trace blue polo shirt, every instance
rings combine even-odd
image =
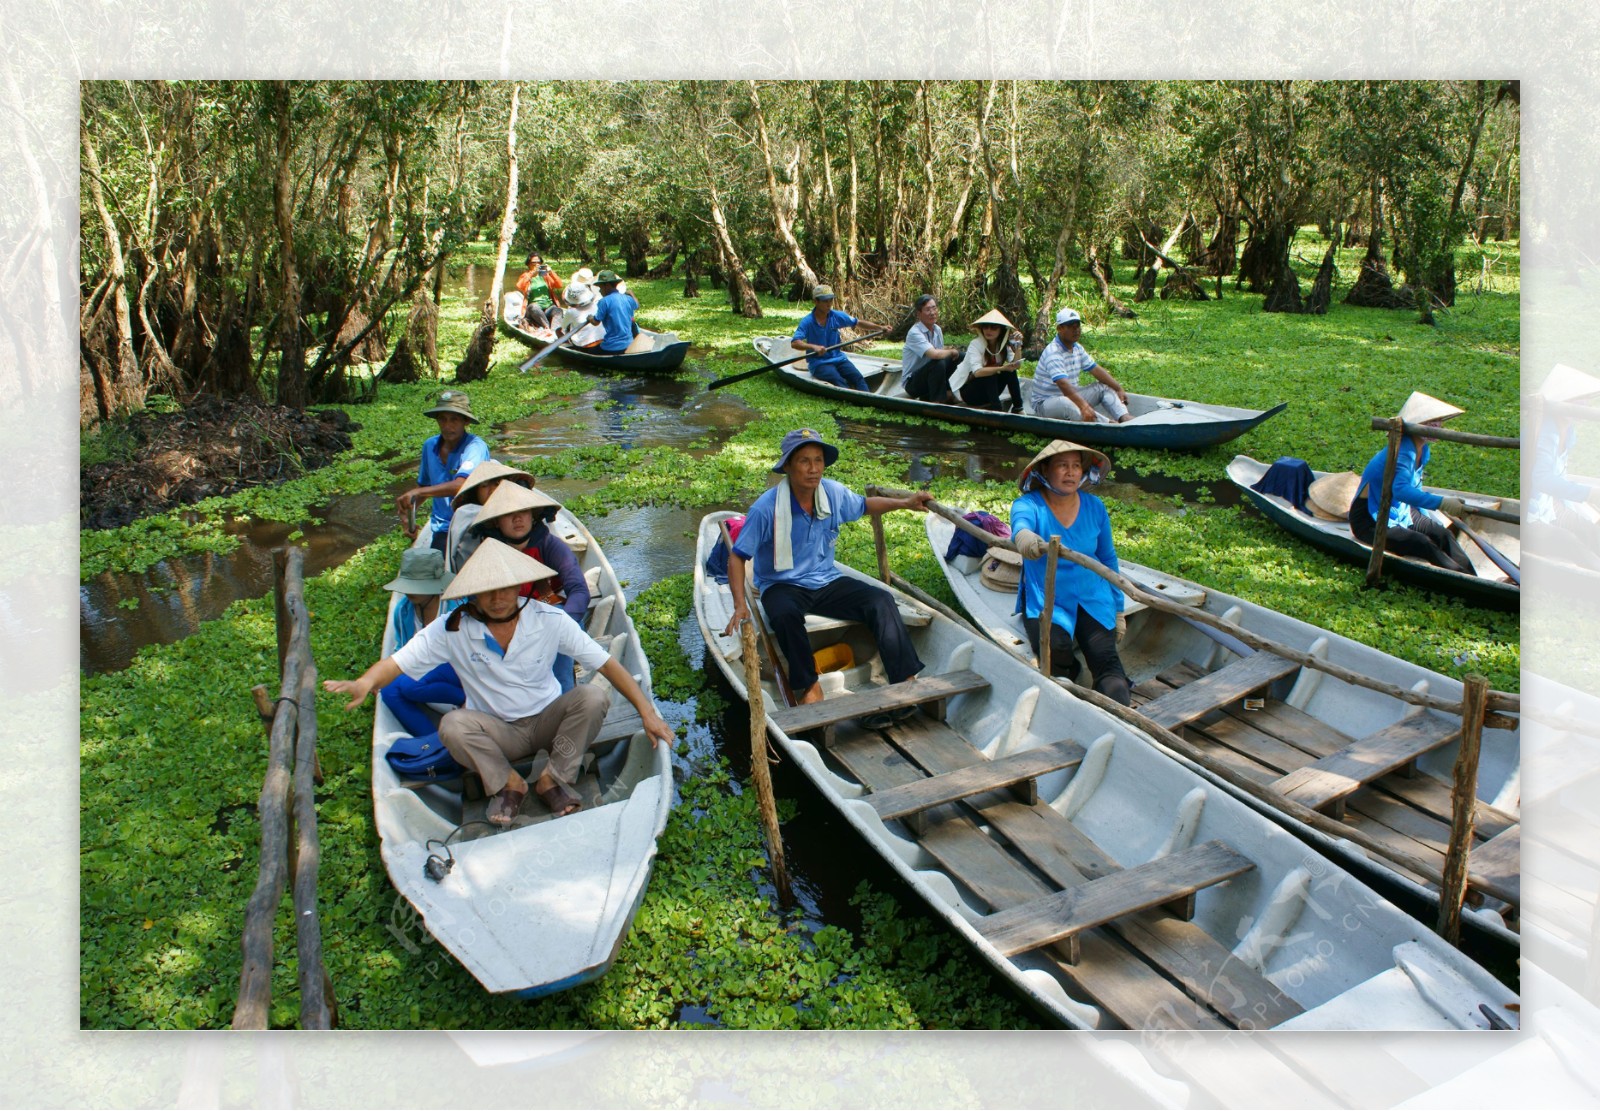
[[[600,345],[600,351],[608,353],[618,353],[626,350],[633,340],[633,323],[637,302],[631,295],[614,289],[598,301],[593,314],[606,331]]]
[[[791,545],[795,567],[785,571],[774,570],[774,518],[778,486],[772,487],[758,498],[747,514],[745,523],[734,545],[734,552],[752,564],[757,587],[764,590],[771,583],[788,583],[808,589],[819,589],[840,576],[834,562],[835,542],[841,525],[861,518],[866,512],[866,499],[834,480],[824,477],[821,486],[827,493],[831,511],[828,517],[819,519],[803,511],[791,493]]]
[[[835,346],[841,342],[840,329],[847,327],[855,327],[858,319],[838,310],[829,310],[825,323],[818,324],[814,312],[808,313],[803,317],[793,334],[793,338],[824,347]],[[810,354],[807,359],[808,370],[820,366],[848,364],[848,357],[842,349],[822,355]]]
[[[488,445],[476,435],[467,431],[442,464],[439,458],[438,451],[440,437],[436,434],[425,441],[421,455],[417,484],[424,487],[438,485],[469,474],[479,463],[488,461],[490,457]],[[435,497],[432,502],[429,524],[434,532],[447,531],[453,512],[452,499]]]

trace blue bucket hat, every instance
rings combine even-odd
[[[808,444],[815,444],[822,448],[825,466],[830,466],[838,460],[839,450],[834,446],[825,442],[816,430],[805,428],[792,431],[786,434],[781,445],[781,456],[777,463],[771,468],[773,473],[781,473],[794,452],[801,447]]]

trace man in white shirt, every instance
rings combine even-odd
[[[459,763],[478,774],[492,797],[486,816],[491,824],[510,825],[519,812],[530,786],[512,765],[548,749],[549,765],[532,787],[557,818],[578,810],[582,801],[572,788],[585,752],[597,736],[611,700],[602,689],[584,683],[563,694],[551,669],[557,654],[567,655],[604,676],[637,710],[652,743],[671,743],[675,735],[630,674],[559,608],[519,596],[521,585],[554,575],[549,567],[493,538],[484,540],[441,597],[471,597],[470,602],[445,618],[431,622],[398,651],[374,664],[358,680],[325,680],[324,689],[350,694],[349,710],[403,673],[417,678],[446,661],[454,666],[466,695],[465,707],[446,714],[440,724],[440,740]]]

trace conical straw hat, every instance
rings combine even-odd
[[[1338,521],[1347,521],[1350,508],[1354,501],[1360,482],[1360,475],[1349,471],[1324,475],[1311,483],[1308,489],[1307,502],[1314,516],[1325,520]]]
[[[999,309],[995,309],[972,321],[970,326],[974,329],[983,324],[995,324],[1000,325],[1009,330],[1014,330],[1015,326]]]
[[[1432,421],[1449,419],[1462,414],[1465,410],[1416,390],[1410,395],[1398,415],[1403,422],[1414,424],[1422,424]]]
[[[537,489],[530,489],[510,481],[501,483],[480,510],[475,525],[480,526],[500,517],[523,510],[532,511],[537,518],[543,510],[559,508],[559,503]]]
[[[525,485],[533,485],[536,480],[533,475],[491,459],[476,466],[468,476],[452,499],[452,504],[473,504],[477,498],[466,496],[481,484],[494,480],[510,478]]]
[[[1558,364],[1550,373],[1537,391],[1546,400],[1557,402],[1572,402],[1589,399],[1600,394],[1600,379],[1564,364]]]
[[[1048,458],[1065,452],[1074,451],[1080,452],[1089,459],[1090,466],[1099,466],[1103,474],[1109,471],[1111,463],[1108,456],[1098,450],[1065,440],[1055,440],[1035,455],[1023,469],[1019,477],[1019,489],[1026,492],[1029,475]]]
[[[517,586],[556,575],[555,571],[536,559],[492,537],[484,540],[467,561],[448,588],[441,595],[443,601],[480,594],[507,587]]]

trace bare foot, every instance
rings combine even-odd
[[[819,681],[812,685],[802,696],[800,700],[800,704],[810,704],[822,701],[824,700],[824,695]]]

